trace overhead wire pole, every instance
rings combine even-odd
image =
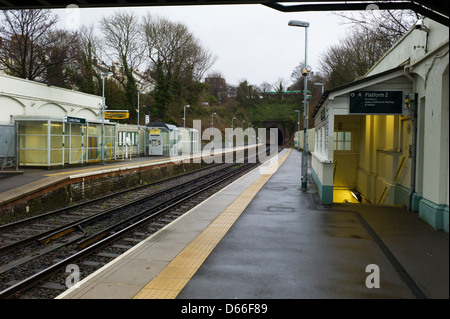
[[[303,154],[304,162],[303,167],[304,165],[304,170],[302,184],[302,190],[307,190],[308,172],[307,158],[308,150],[308,136],[307,132],[308,126],[308,119],[309,111],[308,113],[309,105],[307,99],[307,71],[306,72],[302,72],[304,75],[304,132],[304,143]],[[307,70],[307,55],[308,37],[308,32],[309,22],[308,25],[305,29],[305,70]]]
[[[105,152],[104,133],[104,128],[105,108],[105,77],[106,77],[112,74],[111,72],[101,73],[102,81],[102,117],[101,136],[101,164],[105,164],[104,159],[105,161],[104,150]]]
[[[293,110],[298,113],[298,122],[297,120],[298,128],[297,144],[297,145],[299,152],[300,150],[300,135],[299,137],[300,129],[300,117],[301,111],[299,110]]]

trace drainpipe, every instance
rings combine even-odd
[[[411,179],[409,192],[408,197],[408,201],[407,210],[412,212],[412,203],[413,195],[415,191],[416,181],[416,170],[417,158],[416,154],[417,132],[417,96],[414,78],[410,74],[411,69],[410,66],[405,66],[404,71],[404,76],[408,78],[413,84],[413,90],[412,95],[410,101],[410,113],[412,129],[412,144],[409,151],[409,156],[411,159]]]

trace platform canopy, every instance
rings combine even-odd
[[[64,8],[70,5],[76,5],[81,8],[98,7],[114,7],[137,6],[169,6],[192,5],[256,4],[261,4],[283,12],[324,11],[366,10],[369,5],[376,5],[380,10],[389,9],[409,9],[443,24],[449,25],[449,1],[435,0],[418,0],[414,1],[396,0],[392,0],[388,2],[349,0],[345,1],[327,0],[318,0],[314,1],[302,0],[269,1],[265,0],[177,0],[72,0],[0,0],[0,10],[11,9],[44,8]]]

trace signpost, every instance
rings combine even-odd
[[[62,168],[64,168],[65,158],[64,159],[65,153],[65,123],[68,122],[66,123],[83,124],[81,125],[86,124],[86,119],[82,118],[73,117],[69,116],[64,116],[63,121],[63,128],[62,133],[63,137],[62,148]],[[83,152],[83,137],[82,139],[82,154]],[[83,163],[83,153],[82,156],[81,163]],[[69,153],[69,164],[70,162],[70,151]],[[70,143],[69,146],[70,148]]]
[[[80,124],[86,124],[86,119],[82,118],[73,117],[67,116],[64,117],[64,122]]]
[[[355,91],[350,93],[350,104],[349,113],[352,114],[402,114],[403,100],[403,91]]]

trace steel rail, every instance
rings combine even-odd
[[[92,215],[51,229],[4,246],[0,247],[0,254],[4,254],[12,250],[23,247],[29,244],[37,241],[46,242],[46,240],[56,237],[62,233],[67,234],[70,230],[74,231],[78,226],[84,226],[97,220],[107,215],[112,214],[117,211],[133,205],[139,204],[157,197],[168,191],[172,191],[184,187],[194,181],[188,181],[174,187],[156,192],[126,203]],[[139,186],[134,188],[108,195],[86,202],[81,203],[74,206],[62,208],[42,215],[36,216],[36,220],[53,215],[62,213],[88,205],[128,192],[133,192],[142,188],[154,186],[159,183],[166,182],[181,177],[187,176],[195,172],[190,172],[185,174],[179,175],[149,184]],[[226,168],[210,173],[213,174],[228,169]],[[33,216],[25,221],[29,222],[33,221]],[[14,223],[16,227],[21,221]],[[205,167],[200,170],[206,169]],[[198,172],[199,170],[194,171]],[[9,226],[10,224],[5,225]]]
[[[64,268],[66,266],[81,258],[85,257],[99,250],[108,245],[115,240],[124,236],[129,232],[156,217],[187,201],[205,191],[231,178],[237,174],[242,173],[243,170],[235,170],[232,174],[228,174],[224,177],[221,177],[214,181],[211,181],[207,187],[201,189],[197,189],[186,197],[178,200],[159,210],[124,228],[90,245],[78,252],[31,276],[0,292],[0,299],[19,297],[21,293],[37,285],[42,281]],[[260,164],[255,164],[249,164],[245,167],[247,171]]]
[[[138,190],[142,188],[151,187],[161,183],[167,182],[181,177],[185,177],[202,171],[214,167],[218,166],[223,164],[213,164],[213,166],[208,166],[192,171],[160,180],[147,184],[141,185],[105,195],[89,200],[82,202],[69,206],[64,207],[45,213],[16,221],[11,223],[0,225],[0,232],[12,228],[19,226],[26,223],[34,221],[57,214],[62,213],[85,206],[93,204],[98,201],[114,197],[125,193],[134,191]]]

